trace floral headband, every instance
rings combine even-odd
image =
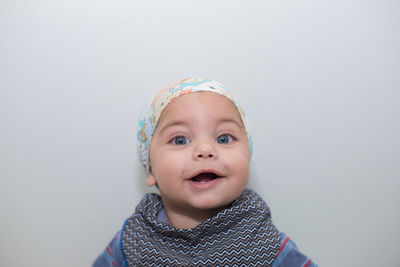
[[[149,147],[151,139],[161,115],[166,106],[178,97],[188,93],[205,91],[217,93],[226,97],[231,100],[239,112],[240,115],[248,136],[250,153],[252,152],[252,140],[245,117],[245,114],[235,96],[222,84],[216,81],[202,78],[189,78],[177,81],[176,81],[159,91],[153,99],[150,105],[144,108],[139,120],[137,135],[138,139],[138,148],[139,158],[146,170],[146,175],[148,175],[150,167],[149,156]]]

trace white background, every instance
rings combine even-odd
[[[153,93],[174,80],[190,76],[206,77],[220,81],[239,95],[247,112],[255,144],[252,165],[251,187],[256,189],[270,205],[275,225],[294,239],[301,250],[322,266],[399,266],[400,218],[399,214],[400,143],[399,108],[400,86],[400,3],[394,0],[348,1],[217,1],[150,1],[38,0],[34,1],[2,0],[0,7],[0,266],[89,266],[132,212],[146,189],[143,173],[136,156],[136,124],[140,109]]]

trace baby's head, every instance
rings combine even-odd
[[[148,186],[157,185],[166,208],[189,209],[214,209],[228,205],[242,193],[249,181],[249,163],[251,151],[251,139],[243,112],[235,97],[220,83],[210,80],[199,78],[191,78],[175,82],[162,90],[155,96],[150,107],[139,122],[138,134],[140,159],[146,169]]]

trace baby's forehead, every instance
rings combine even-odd
[[[199,104],[216,103],[220,104],[231,105],[236,108],[236,106],[234,102],[226,96],[218,93],[205,91],[200,91],[196,92],[192,92],[183,94],[178,97],[172,98],[164,109],[169,107],[167,106],[174,105],[184,104],[179,107],[183,108],[188,107],[186,106],[194,103],[192,102]]]
[[[187,112],[191,112],[198,113],[195,111],[201,112],[202,109],[208,113],[209,110],[212,110],[216,112],[216,114],[225,118],[241,118],[240,110],[232,100],[225,96],[217,93],[211,92],[192,92],[192,93],[184,95],[170,101],[164,108],[160,115],[163,117],[164,113],[174,113],[181,114]],[[213,115],[212,113],[209,115]]]

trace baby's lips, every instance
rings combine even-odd
[[[192,175],[190,176],[189,180],[196,179],[196,178],[200,178],[200,176],[204,177],[208,177],[209,179],[213,178],[212,179],[223,177],[223,175],[219,172],[213,169],[202,169],[197,171]]]
[[[199,182],[205,182],[219,178],[219,176],[218,176],[214,173],[201,173],[191,179],[192,181]]]

